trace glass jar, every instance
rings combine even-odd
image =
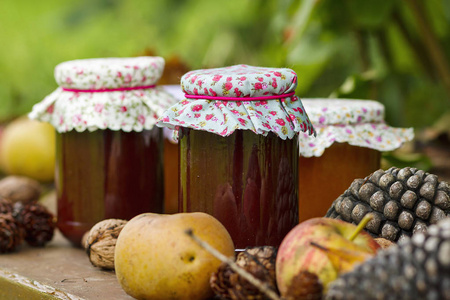
[[[159,127],[139,132],[131,132],[115,131],[107,129],[90,132],[80,132],[72,131],[58,134],[56,138],[56,171],[55,182],[57,193],[57,223],[59,230],[75,244],[79,244],[83,235],[87,231],[98,221],[110,218],[130,219],[143,212],[153,212],[162,213],[164,193],[163,188],[163,142],[162,131]]]
[[[179,147],[179,212],[201,211],[213,215],[223,224],[230,234],[238,250],[248,247],[266,245],[278,246],[284,237],[298,222],[298,132],[303,131],[312,133],[313,129],[299,99],[293,93],[296,86],[296,74],[288,69],[263,68],[242,65],[224,68],[192,71],[182,77],[181,83],[186,99],[176,104],[166,111],[157,125],[178,129]]]
[[[170,214],[178,212],[178,156],[178,141],[174,137],[174,131],[168,128],[164,128],[164,194],[165,212]],[[166,84],[168,85],[163,85],[164,89],[169,93],[174,96],[177,101],[181,101],[184,99],[184,95],[179,84],[176,85],[172,84]]]
[[[179,161],[178,154],[178,143],[174,142],[171,137],[165,135],[164,142],[164,203],[165,213],[172,214],[178,212],[178,159]],[[168,134],[172,134],[171,130]]]
[[[381,103],[371,100],[325,99],[302,99],[305,108],[318,134],[315,138],[300,134],[299,138],[300,148],[299,166],[309,171],[307,173],[299,172],[299,188],[302,192],[299,196],[299,222],[316,217],[323,217],[333,202],[350,186],[354,179],[364,178],[380,168],[381,151],[391,151],[401,146],[404,142],[414,139],[413,129],[387,127],[384,120],[384,107]]]
[[[129,219],[141,213],[147,212],[164,213],[163,136],[162,129],[154,126],[157,119],[164,110],[175,102],[172,96],[159,87],[155,86],[164,68],[164,60],[159,57],[138,57],[134,58],[111,58],[78,60],[61,63],[55,69],[55,77],[60,87],[41,102],[34,106],[29,118],[50,122],[57,130],[56,147],[56,163],[55,184],[57,192],[57,227],[75,245],[79,247],[83,234],[99,221],[110,218]]]
[[[215,134],[203,131],[186,128],[180,128],[180,181],[179,186],[181,211],[189,212],[200,211],[208,213],[216,217],[228,230],[237,248],[242,248],[259,245],[279,245],[286,234],[298,223],[297,206],[298,193],[297,180],[298,143],[296,139],[281,140],[275,133],[269,133],[265,136],[256,134],[248,130],[237,130],[225,138]]]

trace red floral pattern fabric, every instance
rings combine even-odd
[[[283,97],[283,94],[294,92],[297,85],[297,75],[291,69],[266,68],[243,65],[237,65],[223,68],[197,70],[186,73],[181,80],[181,88],[187,95],[199,95],[199,98],[185,99],[170,107],[159,119],[157,126],[175,129],[179,127],[184,127],[207,131],[223,136],[228,136],[236,130],[250,130],[256,133],[265,135],[269,132],[273,132],[283,139],[293,139],[300,131],[309,134],[313,134],[314,130],[300,99],[296,95]],[[279,99],[252,101],[252,97],[260,97],[280,95]],[[225,97],[223,99],[213,100],[199,99],[203,96]],[[240,97],[243,101],[227,101],[226,97]]]

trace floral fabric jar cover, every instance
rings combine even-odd
[[[159,121],[157,126],[164,126],[173,129],[183,127],[207,131],[223,136],[229,136],[236,130],[250,130],[255,133],[265,135],[269,132],[273,132],[283,139],[292,139],[298,132],[302,131],[308,134],[312,134],[314,130],[303,107],[301,100],[295,95],[268,100],[254,101],[244,99],[249,98],[288,94],[295,91],[297,84],[297,76],[291,69],[264,68],[245,65],[237,65],[223,68],[190,71],[183,76],[181,86],[182,90],[191,97],[176,104],[163,114]],[[215,97],[224,97],[225,100],[195,99],[195,95]],[[230,102],[225,99],[230,97]],[[237,102],[235,98],[239,98]]]
[[[316,137],[311,137],[306,134],[299,134],[300,151],[300,155],[306,157],[321,156],[326,149],[336,142],[343,143],[347,143],[354,146],[364,147],[381,151],[390,151],[399,148],[404,142],[411,141],[414,137],[414,132],[412,128],[396,128],[389,126],[385,123],[384,117],[385,112],[384,105],[379,102],[371,100],[341,99],[312,99],[303,98],[302,101],[305,107],[317,133]]]
[[[101,129],[122,130],[126,132],[135,131],[139,132],[145,129],[152,129],[160,115],[171,105],[176,102],[174,97],[156,84],[160,78],[164,69],[164,59],[160,57],[136,57],[132,58],[98,58],[68,61],[55,66],[55,78],[59,86],[54,92],[49,95],[41,102],[35,105],[29,115],[30,118],[51,123],[59,133],[74,130],[81,132],[86,130],[91,131]],[[94,93],[80,92],[76,90],[95,91]]]

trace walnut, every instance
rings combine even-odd
[[[38,200],[41,194],[41,186],[39,182],[33,179],[23,176],[17,176],[11,175],[4,178],[0,180],[0,197],[6,198],[13,202],[13,203],[18,202],[26,203],[33,202]]]
[[[81,245],[84,250],[88,250],[87,249],[89,245],[87,243],[90,232],[90,230],[86,231],[88,232],[85,232],[83,236],[82,235]]]
[[[126,220],[116,219],[106,219],[94,225],[87,236],[85,244],[83,245],[86,249],[90,262],[95,266],[100,268],[114,270],[114,253],[117,239],[122,229],[127,222]]]

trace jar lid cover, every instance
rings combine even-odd
[[[55,69],[55,77],[60,86],[43,100],[34,105],[29,118],[51,123],[59,133],[74,130],[81,132],[86,130],[91,131],[99,129],[105,129],[129,131],[139,131],[152,129],[158,119],[166,109],[176,102],[175,97],[156,84],[162,74],[164,67],[164,59],[160,57],[136,57],[132,58],[102,58],[70,61],[59,64]]]
[[[341,99],[311,99],[302,99],[304,105],[318,135],[314,138],[304,134],[299,134],[300,155],[306,157],[321,156],[327,148],[336,142],[347,143],[351,145],[373,149],[380,151],[391,151],[400,147],[404,142],[411,141],[414,137],[414,133],[413,128],[395,128],[385,124],[384,115],[385,108],[383,104],[379,102],[371,100]]]
[[[58,64],[55,68],[55,79],[59,86],[66,88],[79,89],[108,89],[124,87],[128,87],[147,86],[156,84],[163,72],[165,63],[163,57],[156,57],[145,56],[141,57],[117,58],[99,58],[83,59],[68,61]]]
[[[258,134],[266,135],[271,131],[283,139],[292,139],[300,132],[314,133],[314,129],[304,109],[301,101],[294,93],[297,83],[297,76],[294,71],[287,69],[263,68],[243,65],[222,68],[192,71],[182,76],[181,87],[186,94],[185,99],[170,107],[159,119],[157,126],[173,129],[183,127],[206,131],[223,136],[231,135],[235,130],[250,130]],[[213,99],[203,97],[211,95]]]
[[[183,75],[181,79],[181,86],[184,92],[189,95],[221,96],[222,97],[255,97],[273,95],[280,95],[295,91],[297,84],[297,75],[293,70],[285,68],[270,68],[245,65],[235,65],[227,67],[208,69],[203,69],[191,71]]]
[[[343,99],[333,99],[311,98],[302,98],[302,101],[310,119],[313,124],[322,125],[353,124],[373,122],[384,122],[384,117],[385,109],[383,104],[379,102],[371,100]]]

